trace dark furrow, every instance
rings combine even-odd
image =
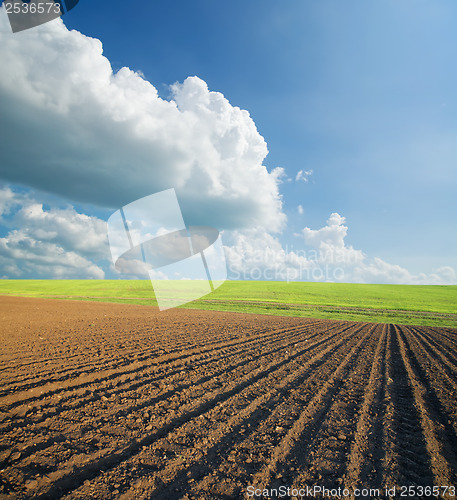
[[[440,360],[440,363],[444,363],[450,370],[454,375],[457,373],[457,363],[456,348],[452,351],[445,349],[444,346],[437,341],[430,335],[429,335],[422,329],[415,327],[408,327],[409,331],[413,333],[416,337],[420,337],[422,343],[426,345],[429,352],[433,353],[434,356]]]
[[[432,380],[435,386],[443,391],[445,395],[452,393],[457,394],[457,369],[450,364],[445,356],[436,349],[428,344],[427,340],[423,338],[417,328],[407,327],[409,328],[402,327],[408,334],[409,347],[414,351],[416,358],[419,352],[429,361],[420,364]],[[449,401],[449,397],[444,397],[441,401]],[[439,372],[438,376],[435,372]]]
[[[305,454],[317,431],[320,427],[325,416],[326,412],[331,405],[332,399],[340,390],[342,386],[342,380],[347,374],[353,362],[358,358],[366,340],[365,335],[351,350],[335,371],[327,380],[323,382],[322,387],[312,399],[283,439],[280,445],[275,448],[268,463],[263,468],[259,473],[255,474],[252,481],[252,485],[261,489],[267,487],[271,482],[272,475],[277,473],[279,466],[286,470],[288,457],[296,456]],[[373,331],[374,327],[370,327],[369,334]]]
[[[456,455],[457,445],[457,438],[453,429],[449,424],[441,405],[420,364],[410,348],[404,333],[400,327],[396,327],[396,331],[402,358],[414,395],[416,403],[419,408],[421,423],[426,442],[426,446],[430,459],[436,485],[447,485],[456,483],[457,459]]]
[[[401,351],[397,331],[394,325],[389,325],[389,337],[386,364],[387,362],[386,411],[384,425],[384,440],[385,454],[383,462],[383,488],[390,488],[394,486],[405,485],[403,486],[416,485],[429,486],[433,484],[433,477],[431,461],[426,446],[426,440],[421,427],[420,416],[416,407],[415,397],[410,384],[407,371]]]
[[[437,327],[422,327],[422,329],[427,331],[427,333],[433,334],[435,338],[437,338],[448,346],[452,347],[457,348],[457,329],[453,328]]]
[[[368,487],[381,488],[383,448],[382,443],[382,416],[385,412],[384,402],[386,386],[386,368],[385,364],[388,326],[383,324],[382,330],[376,350],[370,375],[352,443],[349,457],[347,461],[347,468],[344,477],[344,486],[350,489]]]

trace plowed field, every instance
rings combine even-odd
[[[0,498],[99,499],[183,499],[276,498],[290,487],[288,498],[372,498],[393,498],[384,491],[396,487],[395,498],[454,498],[457,479],[457,330],[449,329],[249,315],[176,309],[161,313],[144,306],[0,297]]]

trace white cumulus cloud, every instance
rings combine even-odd
[[[356,250],[351,246],[346,245],[345,240],[348,231],[348,227],[344,225],[346,219],[337,213],[332,213],[328,219],[325,227],[315,230],[306,227],[302,231],[305,244],[319,251],[319,261],[328,264],[340,264],[351,265],[363,261],[364,255],[362,251]]]
[[[275,280],[275,281],[303,279],[304,273],[311,271],[314,265],[306,256],[283,247],[279,240],[265,229],[260,227],[242,231],[233,231],[229,234],[224,233],[225,253],[228,265],[229,277],[233,279]]]
[[[16,230],[9,233],[7,237],[0,239],[0,266],[4,278],[54,278],[59,279],[82,278],[104,279],[105,273],[101,268],[89,260],[74,252],[65,250],[57,244],[33,239],[25,232],[20,230]]]
[[[399,265],[391,264],[376,256],[370,257],[346,242],[348,230],[345,217],[337,213],[332,213],[324,226],[318,229],[305,228],[295,235],[301,239],[300,243],[293,247],[283,246],[279,240],[262,228],[233,232],[226,239],[226,253],[229,266],[229,274],[232,279],[249,279],[335,282],[450,285],[457,284],[457,275],[453,267],[445,266],[428,273],[414,274]]]
[[[396,284],[435,285],[453,285],[457,284],[457,273],[451,266],[444,266],[434,270],[428,274],[425,273],[413,274],[403,267],[385,262],[381,258],[375,257],[370,261],[364,262],[357,266],[353,271],[352,277],[354,282],[367,283]]]
[[[105,272],[96,261],[110,258],[106,234],[106,223],[98,218],[78,213],[73,207],[45,209],[43,205],[28,195],[16,193],[7,187],[0,189],[0,208],[3,203],[3,209],[0,215],[0,224],[7,229],[7,234],[0,238],[0,276],[12,278],[88,278],[101,279],[105,277]]]

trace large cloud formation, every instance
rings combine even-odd
[[[285,220],[278,188],[278,172],[267,172],[263,161],[268,152],[266,144],[247,111],[231,105],[221,93],[209,91],[205,82],[194,76],[172,86],[170,101],[160,98],[155,87],[127,67],[114,73],[109,60],[103,56],[101,42],[75,31],[69,31],[60,19],[23,33],[5,34],[7,21],[4,9],[0,8],[0,100],[3,104],[0,119],[1,177],[8,181],[59,194],[73,200],[113,208],[118,208],[136,199],[167,188],[175,188],[187,223],[212,225],[219,228],[235,228],[263,225],[274,231],[280,230]]]
[[[4,9],[0,7],[0,150],[0,179],[32,188],[30,192],[0,186],[0,278],[92,278],[115,277],[106,236],[106,222],[94,216],[81,213],[72,206],[50,206],[38,197],[39,190],[51,192],[71,200],[116,209],[139,198],[164,189],[175,187],[187,225],[210,225],[222,229],[231,279],[249,279],[433,284],[456,284],[457,276],[453,267],[442,267],[429,274],[413,274],[400,266],[388,263],[377,257],[371,258],[346,243],[348,228],[344,217],[336,213],[331,214],[325,225],[318,229],[305,228],[300,232],[298,249],[284,247],[274,233],[284,228],[285,219],[278,187],[284,177],[291,181],[280,167],[268,172],[262,163],[269,151],[248,112],[233,106],[221,93],[210,91],[204,81],[194,76],[172,86],[170,100],[160,98],[156,89],[139,74],[125,68],[115,73],[102,52],[101,42],[66,28],[60,19],[22,33],[10,34]],[[299,170],[295,180],[307,182],[313,171]],[[126,268],[122,277],[135,278],[136,269]]]

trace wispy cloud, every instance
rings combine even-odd
[[[298,183],[300,181],[307,182],[309,181],[309,177],[313,175],[313,170],[311,169],[309,170],[299,170],[297,174],[296,175],[295,179]]]

